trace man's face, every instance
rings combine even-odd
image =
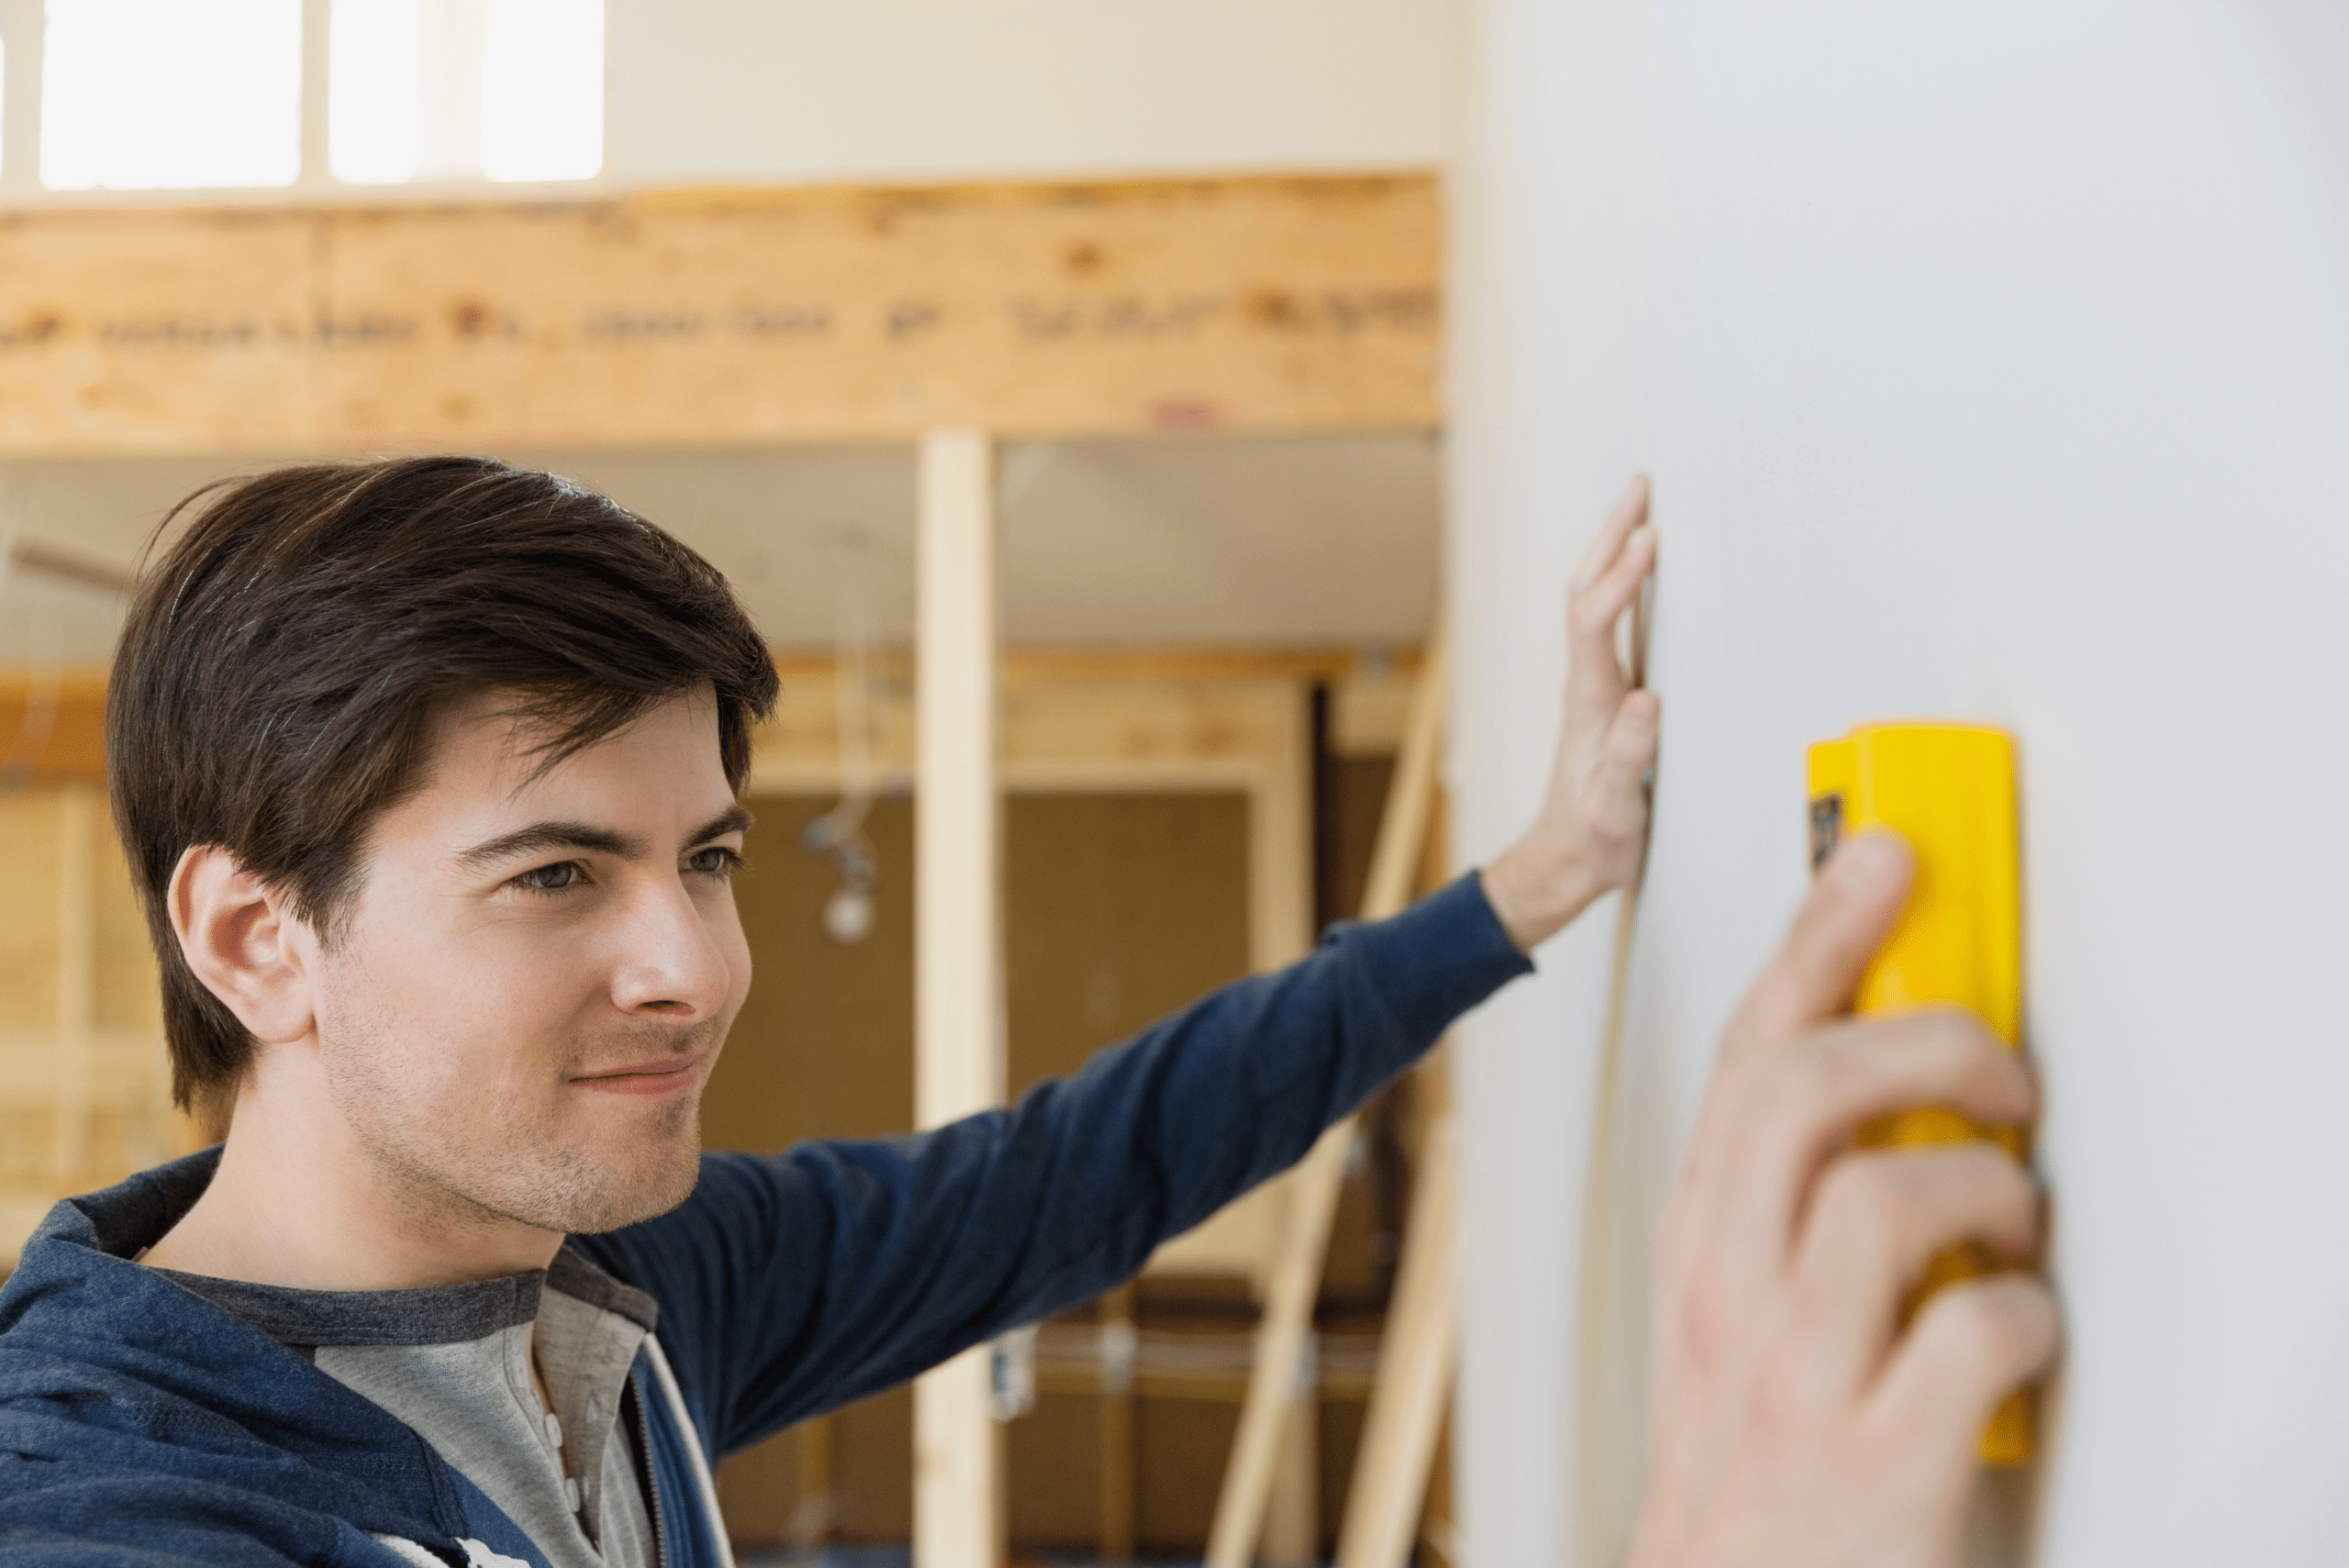
[[[671,1210],[692,1191],[699,1162],[698,1098],[750,984],[751,963],[729,885],[748,824],[723,776],[713,700],[705,692],[667,702],[631,726],[536,776],[535,733],[499,715],[513,699],[495,693],[459,707],[443,722],[425,786],[384,814],[368,838],[362,889],[322,963],[316,1017],[327,1090],[377,1170],[408,1202],[457,1226],[516,1220],[557,1232],[602,1232]]]

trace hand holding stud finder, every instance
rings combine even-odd
[[[1788,934],[1726,1028],[1687,1158],[1658,1236],[1649,1484],[1629,1562],[1631,1568],[1945,1568],[1954,1562],[1984,1424],[2016,1387],[2043,1373],[2058,1345],[2058,1314],[2043,1280],[2012,1271],[1958,1280],[1911,1308],[1910,1293],[1934,1256],[1969,1241],[2001,1258],[2029,1258],[2040,1243],[2039,1195],[2023,1169],[2004,1149],[1978,1140],[1919,1148],[1858,1147],[1857,1129],[1915,1106],[1944,1106],[1981,1127],[2021,1124],[2034,1113],[2035,1087],[2025,1063],[1975,1013],[1949,1006],[1854,1018],[1849,1003],[1904,919],[1920,858],[1898,834],[1865,830],[1835,847]]]

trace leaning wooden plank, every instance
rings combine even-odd
[[[1457,1354],[1457,1306],[1452,1273],[1457,1182],[1451,1118],[1447,1112],[1432,1125],[1423,1146],[1397,1276],[1339,1540],[1336,1568],[1405,1568],[1414,1543]]]
[[[1245,1568],[1261,1537],[1285,1423],[1297,1399],[1319,1280],[1354,1128],[1351,1118],[1328,1130],[1288,1180],[1293,1184],[1285,1247],[1267,1290],[1254,1366],[1210,1534],[1205,1568]],[[1441,632],[1429,639],[1376,840],[1361,912],[1365,919],[1381,919],[1399,911],[1408,901],[1433,806],[1445,692],[1446,661]]]
[[[940,429],[922,438],[917,557],[918,751],[916,905],[916,1116],[924,1129],[939,1126],[1002,1104],[1005,1089],[993,488],[990,439],[977,429]],[[926,1374],[916,1384],[914,1548],[916,1568],[996,1568],[1002,1551],[998,1436],[989,1403],[990,1350],[982,1344]]]
[[[1441,213],[1432,178],[1408,175],[645,194],[571,203],[383,207],[47,209],[0,216],[0,456],[562,446],[644,447],[912,439],[928,427],[984,424],[1000,435],[1116,435],[1163,430],[1428,429],[1439,425]]]

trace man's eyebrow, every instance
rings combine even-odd
[[[554,850],[581,850],[630,861],[643,856],[647,847],[642,838],[580,821],[557,819],[537,822],[461,851],[457,860],[469,868],[486,869],[510,860]]]
[[[685,840],[687,847],[705,844],[733,832],[746,832],[754,823],[754,816],[739,803],[735,803]]]

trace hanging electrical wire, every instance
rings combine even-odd
[[[871,933],[874,918],[874,895],[878,877],[877,855],[864,828],[874,795],[870,700],[870,543],[863,530],[848,529],[837,534],[830,542],[835,584],[834,699],[843,793],[832,810],[807,824],[801,834],[805,849],[829,859],[841,883],[823,907],[821,922],[828,935],[843,945],[860,942]]]

